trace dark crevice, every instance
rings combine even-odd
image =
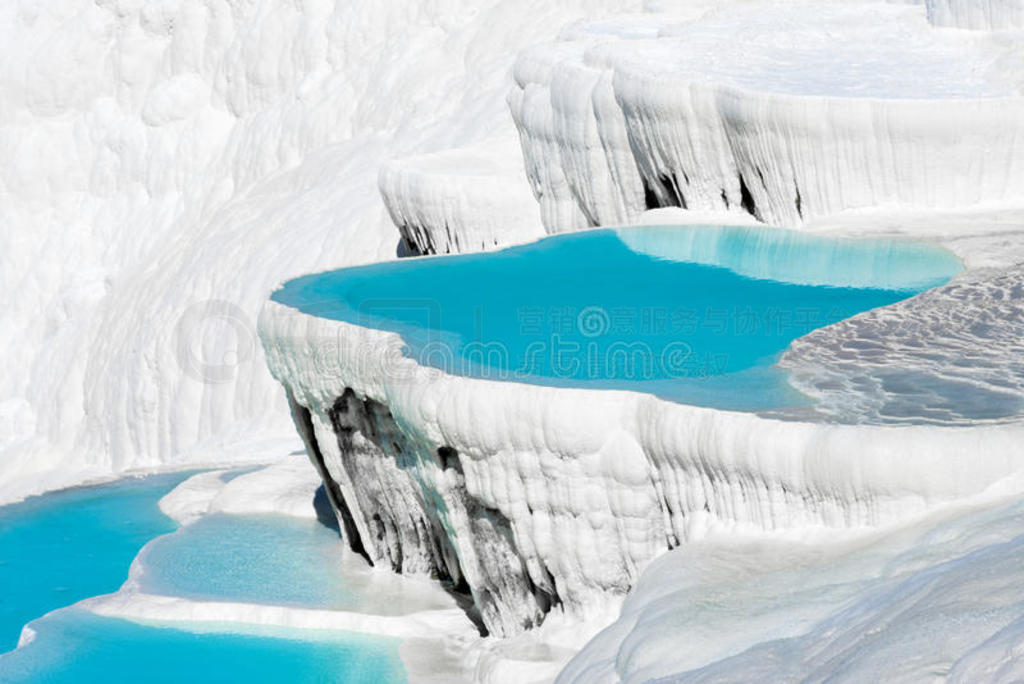
[[[503,607],[517,607],[521,626],[528,630],[542,623],[546,615],[561,599],[554,590],[553,582],[546,588],[538,587],[526,566],[515,542],[511,521],[499,509],[483,505],[480,501],[466,498],[466,506],[473,542],[478,554],[486,548],[492,562],[482,569],[489,575],[489,581],[481,583],[475,590],[477,603],[484,615],[500,615]],[[531,597],[533,605],[528,608],[527,601]]]
[[[658,493],[664,510],[668,518],[665,529],[667,549],[672,550],[680,545],[679,539],[673,528],[671,522],[675,513],[675,507],[669,497],[665,493],[661,484],[652,482],[655,489]]]
[[[549,593],[551,601],[551,607],[561,606],[563,602],[557,589],[557,585],[555,579],[549,569],[545,565],[541,564],[541,569],[544,573],[547,581],[551,589]]]
[[[364,546],[350,509],[344,499],[338,483],[331,477],[316,439],[311,414],[308,408],[297,403],[289,392],[289,402],[294,422],[305,444],[309,455],[324,484],[327,497],[340,518],[342,535],[348,542],[350,549],[361,556],[372,566],[373,562]]]
[[[525,573],[524,576],[528,592],[533,595],[534,599],[537,603],[542,613],[546,613],[550,610],[551,606],[549,595],[544,591],[537,587],[529,573]]]
[[[331,426],[338,440],[338,447],[342,456],[342,465],[351,480],[353,464],[347,461],[357,450],[357,433],[383,449],[383,444],[379,429],[382,414],[390,419],[390,412],[383,406],[371,400],[360,401],[351,388],[347,388],[327,412]],[[382,548],[387,550],[386,556],[395,572],[402,573],[404,554],[398,525],[389,506],[383,506],[368,519],[365,515],[363,521],[378,550]],[[360,502],[357,494],[356,506],[365,506],[365,502]]]
[[[490,633],[476,604],[473,596],[468,585],[465,580],[460,578],[460,582],[456,585],[451,582],[442,582],[442,586],[455,601],[459,607],[473,624],[481,637],[489,637]]]
[[[442,446],[437,449],[437,454],[441,463],[442,469],[447,470],[452,469],[461,474],[463,473],[463,468],[457,452],[455,449],[449,446]]]
[[[803,219],[802,203],[802,199],[800,191],[799,186],[796,186],[795,207],[800,218]]]
[[[340,483],[356,483],[350,510],[361,515],[362,540],[381,565],[389,563],[396,572],[426,569],[454,596],[483,636],[488,632],[505,636],[537,626],[562,599],[552,573],[537,559],[528,562],[521,554],[512,522],[502,511],[473,497],[467,489],[460,452],[450,444],[433,445],[433,452],[405,435],[386,404],[360,397],[347,387],[326,414],[338,440]],[[433,460],[444,471],[442,492],[426,485],[416,475],[424,460]],[[338,490],[332,502],[341,520],[344,503]],[[462,522],[468,529],[456,537],[453,532]],[[320,467],[330,495],[331,481]],[[470,587],[464,567],[473,579]],[[357,531],[348,534],[356,540]]]
[[[401,238],[396,249],[396,256],[400,258],[414,256],[433,254],[437,252],[436,246],[432,242],[430,233],[417,226],[408,224],[403,224],[398,226],[399,231]]]
[[[339,522],[333,508],[325,485],[321,484],[315,491],[313,504],[317,519],[319,523],[339,533],[341,532]]]
[[[402,236],[399,240],[398,244],[396,247],[396,257],[403,258],[422,255],[420,251],[413,241],[406,234],[407,229],[404,227],[400,227],[399,230]]]
[[[529,591],[533,596],[539,608],[543,614],[547,614],[556,606],[561,605],[562,601],[556,587],[554,579],[547,567],[540,563],[540,570],[547,585],[551,589],[545,589],[536,585],[529,573],[526,574],[526,580]]]
[[[643,184],[645,207],[648,210],[659,208],[661,206],[657,196],[652,188],[645,178]]]
[[[428,506],[416,495],[414,504],[407,491],[405,500],[414,505],[400,510],[394,507],[402,492],[384,494],[379,487],[363,494],[369,499],[360,503],[368,535],[375,537],[374,545],[396,572],[401,573],[406,562],[418,553],[425,553],[430,573],[456,601],[483,636],[489,635],[481,611],[474,598],[454,544],[437,516],[437,509]],[[360,470],[355,455],[373,453],[375,457],[393,459],[394,465],[401,469],[414,470],[420,466],[416,445],[408,440],[399,428],[388,406],[368,398],[360,399],[351,388],[346,388],[328,412],[342,455],[342,463],[353,479],[372,477],[370,472]],[[462,466],[457,450],[443,445],[437,451],[438,459],[461,478]]]
[[[758,215],[756,205],[745,180],[741,173],[739,177],[741,197],[741,207],[751,215],[756,218],[761,219]]]
[[[669,186],[673,192],[675,197],[676,205],[684,209],[688,209],[688,204],[675,176],[672,176],[669,182]],[[688,187],[688,179],[684,173],[684,179],[686,180],[686,184]]]
[[[723,188],[721,194],[721,198],[723,202],[727,211],[730,207],[730,202],[726,192]]]
[[[672,206],[676,207],[687,208],[674,178],[660,174],[656,181],[656,185],[651,185],[646,177],[643,180],[645,203],[647,210]]]

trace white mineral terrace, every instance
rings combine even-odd
[[[386,164],[381,168],[378,179],[381,195],[410,252],[439,254],[489,249],[524,238],[543,235],[539,214],[523,172],[521,156],[512,140],[499,138],[472,148],[460,148],[433,154],[407,158]]]
[[[311,493],[322,484],[349,548],[339,566],[374,600],[361,611],[160,596],[133,582],[84,606],[102,614],[216,630],[253,624],[359,631],[400,637],[408,673],[425,681],[501,681],[644,682],[660,677],[708,681],[943,679],[966,682],[1024,680],[1024,543],[1024,34],[1024,0],[471,0],[311,2],[47,2],[0,3],[0,293],[0,505],[59,488],[141,472],[287,461],[230,478],[198,474],[161,501],[163,510],[186,526],[213,515],[280,513],[312,517]],[[305,314],[266,298],[279,283],[310,273],[408,256],[489,250],[562,232],[653,223],[776,226],[824,235],[924,239],[953,251],[966,269],[945,285],[793,340],[777,362],[811,404],[745,413],[692,406],[644,394],[471,379],[415,364],[396,334]],[[820,259],[783,275],[812,280]],[[829,267],[832,280],[868,278]]]
[[[402,340],[394,334],[310,316],[271,301],[261,313],[260,330],[271,371],[284,384],[299,410],[309,409],[310,442],[321,455],[327,480],[335,482],[346,502],[368,556],[408,572],[427,571],[441,563],[466,579],[491,630],[508,635],[536,622],[553,593],[569,613],[584,618],[607,596],[626,593],[648,562],[668,549],[716,529],[807,532],[824,528],[866,528],[905,519],[942,503],[978,496],[1016,476],[1024,462],[1024,424],[1016,412],[991,425],[842,425],[814,416],[775,417],[686,406],[639,393],[557,388],[449,376],[402,356]],[[511,542],[497,554],[493,538],[480,534],[476,510],[506,525]],[[973,281],[979,271],[969,271],[947,287],[919,297],[922,302]],[[958,244],[967,264],[987,253],[983,242]],[[461,565],[436,558],[433,547],[451,545]],[[803,348],[835,334],[827,328],[806,338]],[[869,312],[839,326],[856,326],[883,313]],[[1006,331],[992,325],[992,341]]]
[[[1024,106],[1019,33],[938,29],[959,3],[919,5],[751,4],[718,10],[695,6],[568,26],[558,41],[526,49],[516,60],[508,103],[518,131],[526,174],[547,233],[623,223],[764,222],[833,234],[904,236],[939,241],[963,258],[969,270],[942,288],[821,330],[795,342],[780,361],[796,386],[816,400],[814,407],[752,414],[693,407],[630,392],[553,388],[449,376],[404,357],[398,335],[311,317],[270,301],[260,315],[260,333],[271,372],[287,389],[299,429],[366,557],[404,572],[429,572],[468,584],[488,629],[505,636],[536,625],[553,604],[582,619],[632,588],[646,564],[667,550],[718,531],[818,535],[823,530],[866,530],[904,521],[953,502],[982,499],[1011,486],[1024,462],[1019,335],[1022,317],[1021,223],[1013,206],[1024,183]],[[388,163],[378,179],[386,205],[410,246],[425,253],[530,240],[539,232],[533,217],[514,210],[495,218],[492,188],[507,186],[516,198],[524,191],[500,135],[493,144]]]
[[[648,20],[643,29],[618,30],[612,21],[565,32],[566,41],[525,51],[517,61],[509,102],[520,134],[527,170],[548,231],[628,221],[645,208],[671,205],[700,210],[742,209],[764,221],[790,225],[851,208],[894,205],[947,208],[1010,200],[1024,179],[1020,158],[1022,114],[1020,40],[1018,35],[940,30],[928,22],[922,6],[799,3],[750,6],[711,13],[697,21],[667,13]]]

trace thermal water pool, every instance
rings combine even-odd
[[[127,578],[132,560],[147,541],[154,538],[139,557],[137,584],[147,592],[212,600],[247,601],[326,608],[357,605],[361,585],[348,586],[337,561],[341,541],[336,532],[310,520],[268,515],[254,516],[214,515],[175,531],[177,524],[160,512],[157,501],[190,474],[172,474],[133,479],[51,493],[0,509],[0,599],[4,643],[0,651],[0,683],[131,681],[266,681],[351,682],[404,681],[405,673],[397,651],[399,640],[333,631],[305,631],[241,626],[223,627],[216,633],[200,633],[186,622],[171,627],[147,625],[94,614],[79,606],[50,611],[94,595],[116,591]],[[36,638],[14,651],[23,625],[28,623]]]
[[[144,625],[120,619],[99,616],[82,609],[71,608],[58,611],[31,625],[37,633],[35,640],[15,651],[0,656],[0,682],[21,683],[83,684],[128,681],[176,684],[182,682],[271,682],[371,684],[406,680],[397,651],[398,640],[335,632],[291,630],[256,630],[251,634],[234,632],[213,633]]]
[[[135,580],[139,588],[147,593],[183,597],[195,600],[236,601],[315,608],[357,609],[358,596],[345,582],[339,567],[343,544],[338,533],[314,520],[274,515],[239,515],[215,514],[206,516],[172,534],[155,539],[140,553]]]
[[[906,240],[829,238],[772,228],[700,226],[658,226],[597,230],[561,235],[490,253],[408,259],[315,274],[291,280],[271,295],[273,300],[307,314],[398,333],[406,343],[405,353],[419,363],[456,375],[557,386],[636,390],[683,403],[737,410],[761,410],[806,402],[774,364],[791,340],[858,313],[895,302],[944,283],[963,268],[958,258],[939,246]]]
[[[73,488],[30,498],[21,503],[0,507],[0,620],[0,653],[16,647],[23,626],[29,621],[53,610],[92,596],[115,591],[124,581],[133,558],[150,539],[173,531],[178,526],[157,507],[158,500],[191,474],[176,473],[121,481],[105,485]]]

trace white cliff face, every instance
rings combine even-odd
[[[723,9],[691,22],[667,13],[641,24],[625,22],[620,30],[606,24],[567,32],[563,42],[524,52],[517,62],[510,103],[520,134],[528,172],[548,231],[625,221],[646,207],[673,206],[706,211],[742,208],[764,222],[791,225],[851,208],[892,205],[949,208],[1013,200],[1023,173],[1017,128],[1021,120],[1020,59],[1012,55],[1019,37],[941,32],[928,23],[921,6],[836,4],[802,5],[753,5]]]
[[[522,167],[522,160],[514,141],[506,137],[496,137],[471,148],[458,148],[427,155],[397,159],[382,166],[378,178],[381,196],[409,254],[442,254],[484,250],[543,235],[540,218]]]
[[[989,496],[1014,477],[1024,458],[1018,407],[1007,404],[1001,421],[976,426],[977,408],[997,405],[989,394],[934,421],[929,399],[885,380],[890,368],[861,338],[880,335],[896,357],[917,365],[951,400],[955,382],[936,369],[965,345],[998,344],[1014,335],[1013,321],[980,331],[966,312],[1017,291],[1016,257],[1009,253],[991,263],[1007,282],[981,271],[888,312],[871,313],[806,338],[783,359],[800,385],[823,401],[813,415],[754,415],[691,407],[632,393],[549,388],[446,376],[403,357],[398,336],[305,315],[272,301],[261,312],[260,332],[270,370],[288,391],[295,421],[325,482],[351,546],[372,561],[402,572],[431,574],[471,593],[486,628],[506,637],[537,625],[554,606],[575,620],[599,613],[610,597],[623,597],[651,561],[671,548],[722,532],[824,538],[889,525],[950,502]],[[948,209],[1017,201],[1022,175],[1019,37],[942,31],[929,23],[923,6],[753,5],[710,12],[705,6],[568,26],[557,42],[527,49],[517,58],[508,103],[519,134],[526,174],[547,233],[642,219],[645,209],[671,207],[702,216],[742,212],[751,219],[799,226],[848,209],[891,206]],[[523,239],[535,234],[483,214],[501,206],[473,189],[496,187],[504,172],[487,151],[472,149],[396,161],[383,168],[378,181],[391,216],[415,251],[435,252]],[[898,314],[933,324],[944,350],[938,361],[885,325]],[[851,378],[855,406],[834,400],[838,381],[821,370]],[[880,385],[901,403],[894,420],[877,402]],[[981,374],[994,393],[1003,365]]]
[[[610,65],[600,57],[612,49],[601,45],[625,40],[655,37],[661,27],[672,24],[673,18],[659,15],[570,27],[563,31],[563,40],[522,51],[516,61],[513,86],[507,100],[518,129],[528,176],[548,232],[558,232],[590,226],[624,223],[646,209],[643,182],[629,143],[623,114],[615,99]]]
[[[376,174],[386,159],[487,140],[507,119],[504,97],[511,62],[520,46],[551,37],[566,22],[639,4],[599,0],[559,3],[508,1],[366,2],[248,3],[167,1],[163,2],[25,2],[0,8],[0,159],[0,224],[0,431],[0,500],[131,468],[223,459],[222,448],[259,435],[289,432],[286,404],[266,369],[254,330],[258,306],[277,281],[319,268],[395,257],[399,237],[380,202]]]
[[[1020,604],[1021,502],[1019,495],[998,501],[946,510],[903,527],[859,536],[832,535],[830,539],[740,538],[717,535],[669,553],[652,563],[623,607],[622,616],[583,649],[558,678],[559,682],[637,682],[666,677],[679,682],[832,680],[837,681],[923,681],[938,677],[953,682],[1012,681],[1023,671],[1019,648],[1024,605]]]
[[[938,26],[942,26],[981,30],[1000,30],[1024,28],[1024,3],[1019,0],[925,0],[929,21]]]
[[[958,208],[1017,200],[1024,185],[1020,35],[944,30],[934,26],[1008,29],[1021,24],[1015,0],[929,0],[924,6],[688,3],[592,0],[553,3],[516,0],[281,4],[24,2],[0,8],[0,197],[5,202],[0,233],[0,500],[125,469],[224,458],[225,447],[256,435],[291,433],[289,410],[352,547],[377,565],[435,577],[471,594],[484,624],[495,634],[511,635],[537,625],[554,609],[573,621],[603,613],[640,581],[645,567],[669,549],[720,533],[781,534],[812,540],[888,524],[1006,486],[1024,464],[1019,406],[1019,261],[1000,260],[941,291],[810,336],[784,357],[801,386],[822,399],[818,415],[773,417],[689,407],[633,393],[556,389],[444,376],[401,357],[396,336],[306,316],[271,301],[260,313],[260,346],[254,336],[256,312],[273,285],[298,274],[397,255],[484,249],[553,232],[635,221],[654,206],[797,225],[843,210],[879,206]],[[168,507],[185,517],[209,510],[245,510],[262,484],[253,477],[241,493],[200,481]],[[799,624],[822,641],[862,623],[819,603],[819,612],[781,615],[774,624]],[[959,663],[954,673],[1002,672],[994,655],[1019,633],[1011,622]],[[651,655],[609,663],[593,649],[579,662],[614,677],[642,676]],[[652,598],[672,582],[655,569],[633,605],[679,618]],[[276,473],[295,482],[272,506],[298,509],[312,484],[298,472]],[[933,383],[923,396],[878,358],[886,353]],[[901,330],[897,311],[935,334],[933,356]],[[637,629],[616,654],[665,627],[659,620],[630,622],[628,613],[617,629]],[[976,349],[977,373],[948,368],[964,349]],[[573,23],[583,17],[641,10],[644,5],[664,13]],[[999,309],[988,331],[963,311],[969,307]],[[769,647],[734,673],[757,674],[775,652]],[[949,411],[919,423],[936,396],[950,400]],[[793,671],[811,675],[827,665],[811,659]],[[999,416],[980,416],[972,407],[1004,406]],[[1003,578],[1020,563],[1001,556]],[[740,654],[737,641],[715,654]],[[965,386],[981,399],[963,402]]]
[[[372,560],[405,572],[429,572],[467,585],[489,630],[506,636],[537,624],[553,603],[582,619],[611,596],[623,596],[652,558],[715,529],[803,533],[825,529],[857,529],[890,523],[943,502],[981,494],[1024,466],[1021,422],[966,428],[923,426],[858,426],[783,420],[681,405],[634,393],[551,388],[448,376],[401,356],[401,339],[393,334],[317,318],[269,301],[261,315],[260,328],[269,366],[293,398],[296,420],[335,497],[335,503],[350,540]]]

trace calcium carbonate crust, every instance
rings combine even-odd
[[[717,526],[766,530],[876,526],[947,501],[978,494],[1013,474],[1021,464],[1019,421],[972,427],[945,425],[846,425],[727,412],[675,404],[640,394],[548,388],[447,376],[401,357],[401,339],[391,334],[311,317],[270,301],[261,312],[260,333],[271,372],[286,388],[293,415],[353,549],[402,573],[428,573],[471,595],[485,627],[507,636],[538,624],[554,605],[581,618],[610,595],[624,595],[652,558]],[[1010,201],[1024,181],[1024,121],[1015,38],[938,31],[934,6],[805,4],[716,9],[705,5],[567,26],[559,41],[526,50],[517,57],[508,102],[519,136],[526,175],[547,233],[630,222],[649,209],[676,207],[692,212],[744,212],[758,221],[794,226],[857,207],[895,206],[946,209]],[[377,178],[387,208],[411,252],[432,253],[484,248],[535,237],[540,231],[522,212],[523,185],[510,180],[519,166],[503,158],[499,144],[392,161]],[[870,315],[819,336],[786,359],[804,386],[827,396],[830,354],[874,331]],[[912,319],[937,320],[927,298],[899,309]],[[870,349],[841,367],[848,377],[872,368]],[[863,391],[855,415],[885,414],[873,404],[880,393]],[[914,363],[924,359],[895,340],[893,346]],[[949,345],[968,344],[977,330],[967,330]],[[842,414],[850,407],[824,403],[821,411]],[[971,292],[961,283],[944,292]]]
[[[382,198],[409,254],[442,254],[486,250],[524,239],[539,237],[544,234],[538,212],[522,169],[522,160],[514,140],[498,138],[479,145],[394,160],[382,166],[378,176],[378,184]]]
[[[646,18],[642,24],[605,22],[564,31],[563,41],[526,50],[518,58],[508,99],[520,136],[527,171],[548,232],[627,222],[646,209],[669,206],[701,211],[742,209],[768,224],[793,225],[848,209],[883,206],[951,208],[1012,200],[1024,182],[1024,100],[1020,95],[1019,36],[941,31],[929,23],[921,6],[798,3],[743,6],[710,13],[698,21],[671,13]]]
[[[1020,0],[925,0],[929,21],[935,25],[980,30],[1003,30],[1024,28],[1024,2]]]
[[[4,205],[0,228],[0,350],[6,368],[0,380],[0,502],[125,471],[216,461],[222,450],[254,436],[275,438],[291,432],[287,408],[266,370],[254,333],[254,319],[267,291],[280,281],[309,271],[394,257],[399,238],[377,195],[377,170],[389,158],[489,140],[503,121],[507,71],[521,46],[553,38],[562,24],[589,16],[639,9],[640,0],[480,1],[475,0],[266,3],[238,3],[219,0],[103,1],[50,0],[0,6],[0,191]]]
[[[972,270],[941,287],[886,307],[875,309],[816,331],[794,341],[778,361],[796,387],[817,400],[813,410],[821,421],[904,425],[908,423],[959,424],[1018,420],[1024,409],[1024,263],[1010,266]]]
[[[286,387],[297,426],[325,483],[350,545],[372,561],[406,573],[428,573],[470,592],[484,624],[492,633],[509,636],[538,624],[554,605],[582,619],[611,595],[625,595],[650,559],[711,529],[790,530],[877,526],[947,501],[980,493],[1024,467],[1023,428],[1019,422],[966,428],[945,426],[856,426],[783,420],[677,404],[639,393],[556,388],[455,377],[419,365],[401,354],[402,341],[397,335],[306,315],[270,300],[261,311],[259,328],[271,373]]]

